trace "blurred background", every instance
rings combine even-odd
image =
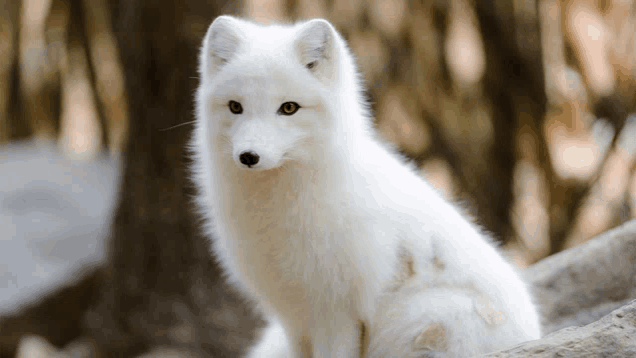
[[[219,14],[234,14],[265,22],[288,22],[321,16],[332,22],[348,41],[368,87],[367,94],[379,133],[419,166],[422,173],[446,197],[459,203],[498,241],[517,266],[526,267],[543,258],[577,245],[636,216],[636,5],[634,0],[285,0],[204,1],[0,0],[0,226],[0,356],[11,357],[44,346],[52,355],[79,349],[85,356],[135,356],[159,347],[182,349],[179,354],[233,356],[248,343],[257,319],[234,293],[225,286],[189,211],[188,196],[194,194],[186,176],[188,159],[183,150],[193,126],[175,126],[193,120],[192,96],[198,83],[196,67],[198,46],[210,22]]]

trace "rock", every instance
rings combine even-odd
[[[136,358],[199,358],[200,355],[192,351],[185,349],[180,349],[168,347],[158,347]]]
[[[14,314],[27,305],[35,303],[60,287],[78,282],[89,267],[102,264],[106,259],[106,239],[109,233],[121,169],[121,160],[103,155],[90,162],[77,162],[64,157],[59,151],[54,141],[25,141],[15,142],[0,148],[0,316]]]
[[[595,322],[583,327],[569,327],[550,334],[539,340],[526,342],[508,349],[482,356],[483,358],[526,357],[540,358],[545,357],[629,357],[636,357],[636,299],[630,303]]]
[[[545,259],[527,269],[524,275],[531,284],[543,318],[545,336],[541,339],[520,344],[501,351],[481,356],[491,358],[516,357],[636,357],[636,293],[636,219],[605,233],[583,245],[562,252]]]
[[[90,340],[77,340],[71,343],[61,350],[57,349],[43,337],[35,335],[25,335],[20,341],[18,350],[15,358],[90,358],[95,356],[94,347]]]
[[[581,245],[553,255],[533,265],[525,271],[524,276],[531,284],[543,319],[544,335],[565,327],[585,325],[593,322],[636,298],[636,219]]]
[[[18,350],[15,358],[44,358],[53,357],[57,354],[57,349],[51,345],[48,341],[41,337],[32,335],[28,335],[23,337],[20,341]]]

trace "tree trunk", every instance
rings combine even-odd
[[[132,356],[155,346],[181,347],[206,356],[234,356],[248,343],[250,330],[254,325],[246,307],[219,279],[219,270],[213,261],[208,242],[200,233],[190,202],[195,190],[188,179],[188,156],[185,148],[192,126],[164,130],[174,125],[193,120],[193,96],[196,85],[198,50],[200,40],[208,25],[221,9],[203,3],[198,10],[193,4],[187,12],[174,3],[123,0],[111,3],[113,26],[122,58],[129,106],[130,135],[125,154],[124,174],[113,228],[107,279],[100,302],[87,316],[87,322],[98,344],[108,356]],[[202,24],[199,37],[193,37],[187,30],[194,24]],[[233,316],[233,322],[221,321],[218,317]]]

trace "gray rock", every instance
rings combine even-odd
[[[71,343],[64,349],[58,350],[45,339],[35,335],[26,335],[21,339],[18,351],[16,354],[16,358],[88,358],[95,357],[94,347],[90,341],[82,340],[75,341]]]
[[[596,238],[583,245],[562,252],[547,258],[530,267],[524,274],[526,278],[532,285],[543,319],[545,336],[541,339],[520,344],[498,352],[488,354],[481,357],[636,357],[636,282],[636,221],[631,221]]]
[[[609,231],[586,243],[551,256],[537,263],[526,270],[524,276],[531,283],[543,320],[545,334],[565,327],[585,325],[593,322],[636,298],[636,219],[619,227]]]
[[[570,357],[574,358],[591,357],[636,357],[636,299],[627,305],[614,311],[610,314],[595,322],[583,327],[568,327],[552,333],[539,340],[526,342],[508,349],[482,356],[490,358],[519,357],[532,357],[536,358],[547,357]]]
[[[0,315],[10,314],[31,303],[35,302],[59,287],[77,282],[89,268],[103,263],[105,259],[105,240],[107,236],[117,193],[121,161],[101,155],[91,162],[81,162],[70,160],[62,155],[53,141],[23,141],[0,146]]]

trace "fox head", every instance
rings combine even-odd
[[[342,75],[343,42],[330,23],[324,20],[317,19],[291,26],[271,25],[260,25],[227,16],[222,16],[215,19],[207,31],[200,56],[200,86],[197,95],[197,113],[200,127],[207,132],[205,137],[214,142],[211,148],[227,159],[231,158],[237,167],[249,170],[267,170],[280,167],[288,161],[307,161],[320,155],[320,148],[333,137],[334,124],[334,103],[339,101]]]

